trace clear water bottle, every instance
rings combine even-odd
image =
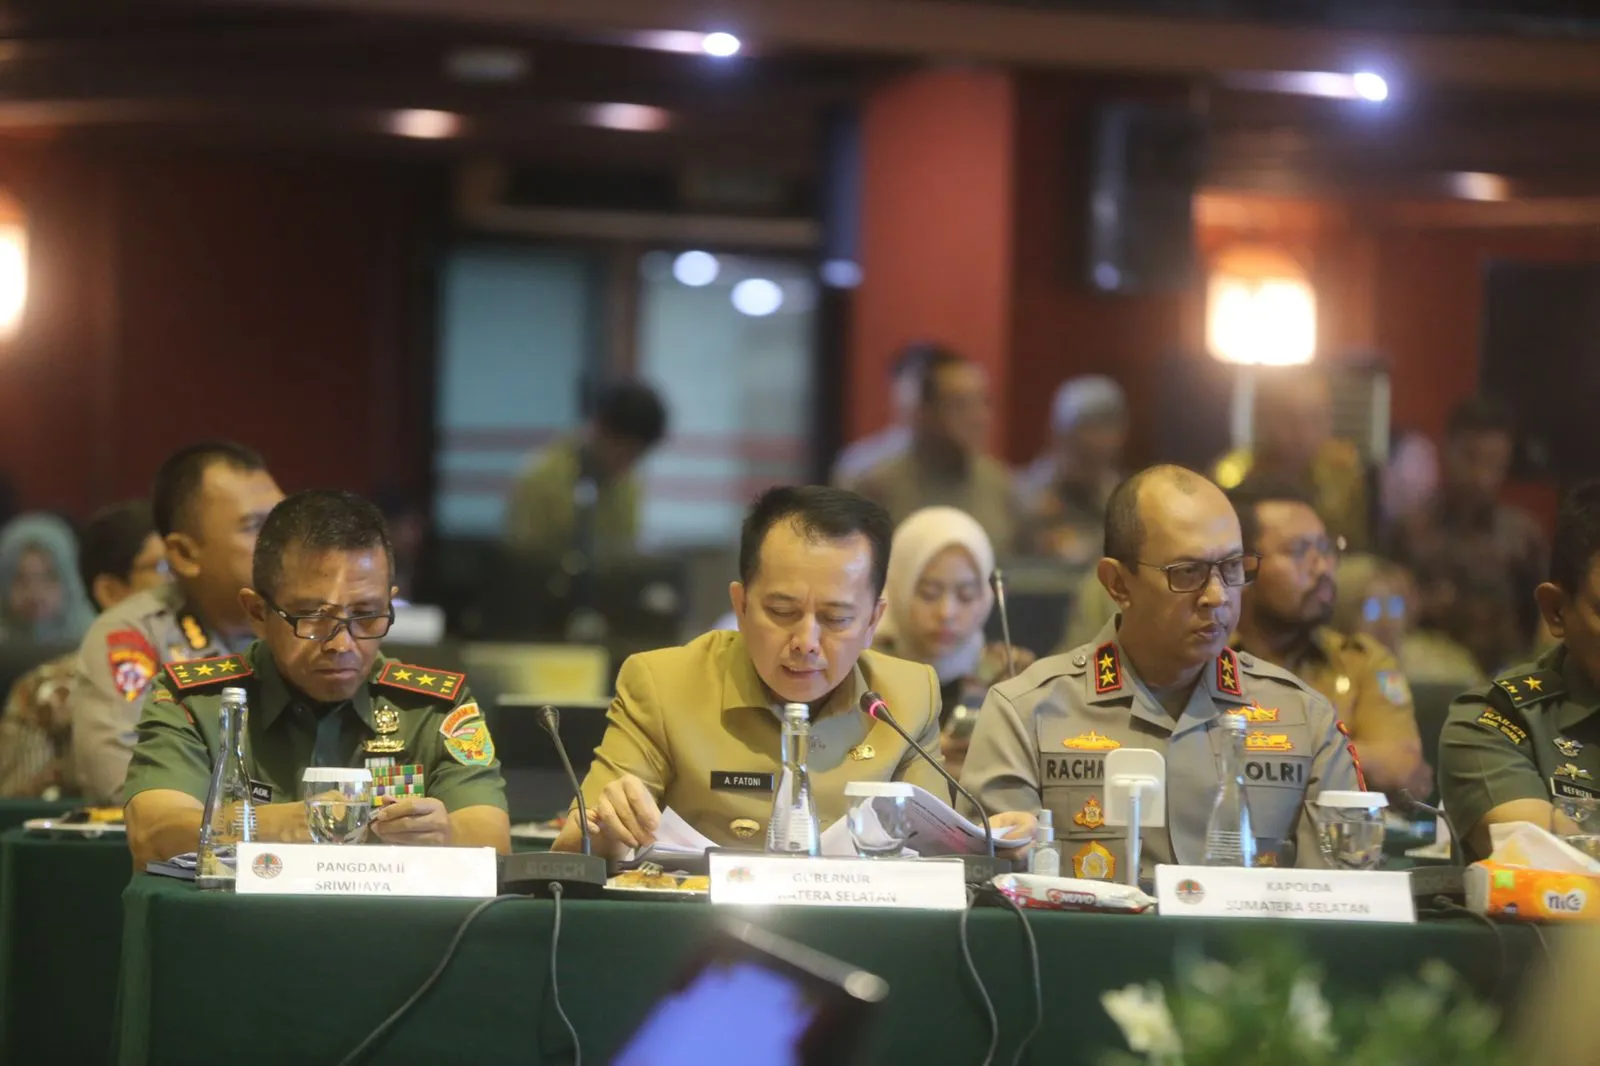
[[[774,853],[820,855],[820,832],[816,807],[810,786],[807,765],[810,732],[809,709],[805,704],[791,703],[784,706],[781,747],[782,769],[774,794],[774,802],[768,826],[767,850]]]
[[[1210,866],[1253,866],[1255,859],[1255,838],[1252,829],[1246,791],[1244,746],[1247,722],[1243,714],[1231,713],[1220,716],[1219,722],[1224,732],[1217,797],[1207,825],[1204,864]]]
[[[255,840],[256,824],[246,760],[248,715],[247,698],[244,688],[230,687],[222,691],[219,727],[219,744],[207,793],[197,855],[196,884],[202,889],[232,890],[235,884],[237,844]]]

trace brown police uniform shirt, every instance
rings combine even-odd
[[[77,796],[78,788],[70,757],[71,723],[67,699],[77,654],[72,653],[44,663],[25,673],[12,687],[0,719],[0,796],[15,798],[40,797],[52,788],[64,796]]]
[[[1158,750],[1166,759],[1166,827],[1143,830],[1140,877],[1152,877],[1155,864],[1200,864],[1204,859],[1206,827],[1217,793],[1225,732],[1217,718],[1242,707],[1250,723],[1245,744],[1247,796],[1258,853],[1284,865],[1323,866],[1315,829],[1303,813],[1303,802],[1325,791],[1364,788],[1354,750],[1328,701],[1291,674],[1256,657],[1226,649],[1204,671],[1181,716],[1176,721],[1146,689],[1117,643],[1114,619],[1092,644],[1039,661],[1021,675],[994,687],[978,719],[961,782],[989,812],[1043,807],[1052,811],[1065,867],[1070,863],[1073,876],[1116,881],[1127,862],[1125,828],[1104,825],[1106,753],[1123,747]]]
[[[77,654],[68,699],[72,730],[72,759],[84,796],[95,804],[122,804],[122,787],[136,735],[142,701],[162,664],[226,656],[234,650],[213,633],[185,603],[182,591],[173,584],[136,593],[100,615],[90,628]]]
[[[765,837],[780,763],[781,706],[757,675],[741,633],[714,630],[683,646],[633,655],[623,663],[608,716],[608,727],[581,789],[591,810],[606,786],[628,772],[638,777],[662,809],[671,808],[699,832],[721,846],[749,846]],[[940,689],[934,669],[868,650],[826,703],[813,707],[808,769],[820,821],[824,828],[847,813],[844,785],[852,781],[907,780],[943,798],[948,796],[948,784],[887,725],[865,716],[858,707],[862,693],[877,691],[899,722],[935,758],[939,757]]]
[[[1318,627],[1305,654],[1299,660],[1287,664],[1288,670],[1330,701],[1342,722],[1358,737],[1381,723],[1391,728],[1408,729],[1413,736],[1418,734],[1411,690],[1392,652],[1366,633],[1348,637],[1329,627]]]
[[[1484,858],[1471,847],[1470,836],[1489,811],[1505,803],[1527,799],[1558,803],[1563,798],[1600,799],[1600,690],[1582,671],[1563,645],[1557,645],[1536,660],[1499,675],[1490,685],[1468,691],[1453,702],[1441,734],[1438,771],[1441,796],[1457,828],[1470,839],[1463,842],[1469,860]]]

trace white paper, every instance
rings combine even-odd
[[[894,907],[900,909],[964,910],[967,906],[964,867],[959,861],[903,862],[856,858],[836,858],[765,854],[742,854],[723,850],[710,855],[710,903],[741,905],[783,905],[853,907]]]
[[[1491,825],[1490,829],[1492,846],[1491,860],[1506,864],[1546,870],[1595,874],[1600,874],[1600,864],[1547,830],[1533,823],[1516,822]]]

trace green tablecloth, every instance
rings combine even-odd
[[[110,1049],[121,937],[122,895],[132,870],[124,837],[114,834],[96,839],[40,837],[15,828],[0,835],[0,1062],[30,1065],[104,1063]]]
[[[337,1062],[410,995],[435,966],[473,901],[271,898],[199,893],[189,884],[140,875],[126,891],[118,1062],[129,1066],[219,1062],[218,1044],[196,1038],[202,1019],[229,1030],[228,1063]],[[1093,1061],[1119,1038],[1097,1001],[1101,990],[1170,973],[1175,945],[1199,945],[1225,958],[1242,934],[1298,937],[1326,969],[1330,989],[1366,993],[1436,957],[1456,967],[1483,995],[1509,995],[1539,950],[1531,929],[1502,928],[1505,963],[1494,931],[1467,920],[1407,927],[1358,924],[1274,924],[1134,916],[1032,914],[1040,947],[1047,1016],[1029,1061],[1042,1065]],[[550,1001],[549,958],[554,904],[518,899],[496,905],[470,929],[443,980],[365,1060],[372,1063],[535,1062],[543,1054],[568,1061],[568,1041]],[[765,927],[883,975],[892,988],[862,1061],[918,1064],[981,1061],[988,1040],[984,1016],[962,970],[956,913],[777,909],[752,917]],[[604,1063],[661,992],[722,910],[701,904],[604,900],[564,903],[559,965],[562,1001],[582,1039],[585,1061]],[[1007,1062],[1032,1019],[1024,940],[1013,912],[985,907],[970,916],[974,955],[996,1001],[1003,1031],[998,1062]]]

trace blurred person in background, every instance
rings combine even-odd
[[[871,468],[905,453],[909,448],[912,436],[911,423],[921,400],[922,382],[931,358],[941,349],[933,343],[917,342],[905,346],[896,355],[889,368],[890,401],[892,421],[889,426],[845,446],[836,458],[830,477],[830,484],[841,485],[854,480]]]
[[[1128,436],[1128,409],[1124,390],[1112,379],[1098,374],[1069,379],[1057,390],[1052,407],[1052,441],[1050,447],[1017,479],[1025,514],[1020,550],[1029,554],[1054,557],[1082,566],[1101,557],[1106,502],[1123,476],[1122,463]]]
[[[917,511],[897,527],[892,541],[885,590],[886,610],[872,647],[878,651],[934,667],[940,684],[942,707],[940,714],[941,745],[947,770],[959,777],[970,733],[971,716],[956,717],[960,707],[976,713],[991,685],[1010,676],[1004,643],[985,643],[984,627],[996,601],[989,578],[994,569],[994,553],[986,533],[970,516],[954,508],[934,507]],[[1033,652],[1013,647],[1011,661],[1018,673],[1034,661]]]
[[[1443,631],[1416,628],[1416,593],[1412,577],[1404,567],[1374,555],[1353,553],[1342,556],[1335,574],[1336,589],[1332,627],[1346,636],[1367,635],[1385,646],[1398,660],[1402,674],[1412,683],[1454,684],[1464,687],[1482,684],[1488,679],[1470,652]]]
[[[636,548],[640,519],[640,489],[635,468],[665,437],[668,427],[667,411],[655,390],[639,382],[622,382],[607,386],[598,397],[592,416],[578,433],[558,440],[535,455],[515,486],[508,502],[506,536],[515,549],[560,558],[577,551],[585,558],[632,553]]]
[[[75,650],[36,667],[13,684],[0,719],[0,797],[78,796],[79,792],[70,757],[71,720],[68,705],[70,682],[77,654]],[[163,542],[156,533],[149,505],[141,500],[105,508],[91,519],[80,538],[76,571],[101,611],[110,609],[136,592],[161,586],[170,580]]]
[[[985,452],[992,414],[988,379],[984,367],[946,348],[929,354],[917,408],[913,417],[910,447],[903,453],[882,461],[841,486],[883,506],[897,524],[924,507],[943,505],[958,508],[975,518],[1001,556],[1015,552],[1019,510],[1009,470]]]
[[[1439,775],[1442,798],[1465,836],[1467,861],[1482,859],[1491,851],[1491,825],[1528,821],[1563,835],[1595,831],[1592,823],[1581,830],[1584,809],[1600,798],[1600,743],[1595,732],[1600,703],[1600,480],[1577,485],[1564,499],[1558,515],[1548,578],[1533,590],[1543,621],[1558,643],[1536,659],[1498,673],[1491,684],[1466,692],[1453,703],[1440,738]]]
[[[1350,550],[1364,550],[1371,542],[1371,519],[1366,466],[1355,443],[1333,436],[1333,402],[1330,384],[1324,374],[1305,367],[1259,369],[1256,374],[1253,414],[1253,448],[1232,451],[1217,462],[1212,476],[1225,491],[1239,486],[1249,478],[1258,476],[1272,483],[1294,485],[1311,499],[1332,538],[1341,538]]]
[[[1385,646],[1366,634],[1347,636],[1329,626],[1336,605],[1334,576],[1340,550],[1307,497],[1292,485],[1276,485],[1255,478],[1229,495],[1241,525],[1243,549],[1260,557],[1257,579],[1244,587],[1233,647],[1290,671],[1329,700],[1356,745],[1370,785],[1391,794],[1405,787],[1420,797],[1432,793],[1432,772],[1424,760],[1410,688],[1395,658]]]
[[[1438,501],[1442,478],[1437,446],[1425,434],[1407,431],[1396,435],[1388,458],[1380,474],[1380,543],[1386,547],[1427,525],[1432,511]]]
[[[48,643],[80,640],[95,615],[77,570],[77,542],[69,524],[52,514],[34,513],[16,517],[0,531],[0,587],[4,598],[0,602],[0,639],[10,642]]]
[[[412,494],[396,486],[389,486],[379,491],[374,500],[384,517],[389,533],[394,556],[394,584],[399,591],[395,601],[398,606],[417,600],[418,573],[429,533],[430,523],[427,511]]]
[[[174,582],[136,592],[103,613],[90,628],[77,653],[69,695],[74,769],[85,797],[97,804],[119,804],[145,693],[162,664],[221,658],[248,648],[254,634],[239,594],[251,582],[251,563],[257,535],[270,510],[284,495],[256,452],[235,443],[213,441],[180,448],[162,464],[154,480],[150,503],[156,530],[162,538]]]
[[[1476,397],[1457,406],[1449,417],[1439,493],[1432,503],[1392,530],[1387,554],[1419,574],[1452,575],[1475,582],[1485,579],[1505,582],[1523,648],[1532,647],[1538,633],[1540,615],[1530,593],[1547,571],[1548,545],[1538,522],[1525,509],[1500,501],[1508,478],[1515,446],[1514,424],[1508,412],[1493,400]],[[1443,603],[1424,608],[1424,620],[1431,625],[1443,627]],[[1449,599],[1445,591],[1424,589],[1424,599]]]

